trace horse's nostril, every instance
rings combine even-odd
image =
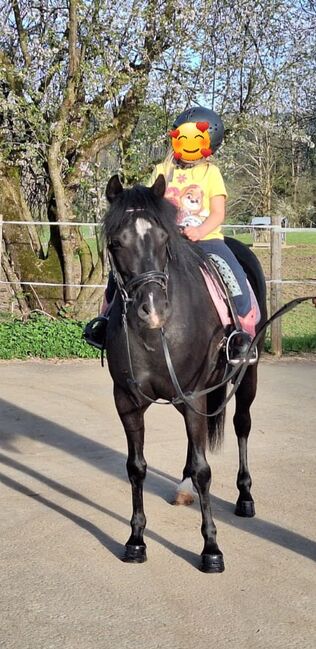
[[[150,307],[147,303],[143,303],[140,308],[142,309],[140,310],[144,312],[144,313],[148,315],[150,312]]]

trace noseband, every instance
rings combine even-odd
[[[157,271],[153,270],[142,273],[131,279],[126,282],[124,287],[126,292],[132,292],[150,283],[155,283],[159,285],[166,293],[167,289],[167,285],[169,277],[167,271]]]
[[[112,270],[118,291],[122,300],[125,312],[128,303],[134,303],[137,290],[150,283],[158,284],[167,295],[167,288],[169,276],[167,269],[168,261],[164,271],[160,271],[152,270],[141,273],[124,282],[123,278],[117,268],[113,256],[108,249],[108,253],[111,269]]]

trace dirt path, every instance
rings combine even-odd
[[[175,481],[180,477],[185,455],[185,435],[181,417],[170,407],[151,407],[148,413],[145,451],[149,469],[145,490],[145,506],[148,522],[146,538],[149,562],[139,566],[123,564],[119,558],[129,533],[130,489],[125,473],[126,443],[113,403],[111,380],[97,362],[1,362],[0,454],[1,612],[0,647],[7,649],[221,649],[312,649],[315,645],[316,580],[315,571],[315,498],[316,360],[262,361],[258,396],[253,409],[253,427],[249,455],[257,517],[249,521],[235,517],[232,510],[236,495],[237,447],[231,423],[231,406],[227,417],[226,438],[222,451],[211,459],[213,475],[212,499],[219,544],[225,555],[226,571],[221,575],[206,575],[195,569],[202,546],[200,511],[196,504],[189,508],[174,508],[167,503],[173,496]]]

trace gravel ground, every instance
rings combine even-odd
[[[237,446],[231,422],[232,405],[228,412],[225,441],[222,450],[210,459],[213,473],[212,500],[220,547],[224,551],[226,571],[219,575],[207,575],[196,570],[202,545],[200,512],[197,503],[187,509],[169,505],[183,467],[186,449],[184,426],[180,415],[171,407],[151,406],[147,415],[145,454],[149,468],[145,488],[147,563],[140,565],[125,564],[119,560],[128,536],[131,511],[130,489],[125,470],[126,452],[125,437],[113,404],[111,380],[106,369],[102,370],[97,361],[55,362],[1,362],[0,454],[1,546],[1,604],[0,647],[7,649],[163,649],[311,649],[315,647],[316,578],[313,561],[315,557],[315,498],[316,360],[312,357],[276,361],[264,359],[261,364],[258,395],[252,410],[253,424],[249,455],[257,517],[249,520],[234,517],[233,508],[236,497]]]

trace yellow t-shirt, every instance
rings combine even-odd
[[[165,197],[174,204],[178,209],[177,224],[187,226],[198,226],[210,215],[210,198],[221,195],[227,196],[225,185],[219,168],[212,164],[202,164],[191,167],[187,169],[175,166],[173,163],[164,162],[155,166],[150,183],[152,185],[159,174],[164,174],[166,181],[166,190]],[[204,237],[204,239],[209,239],[218,238],[223,239],[220,226]]]

